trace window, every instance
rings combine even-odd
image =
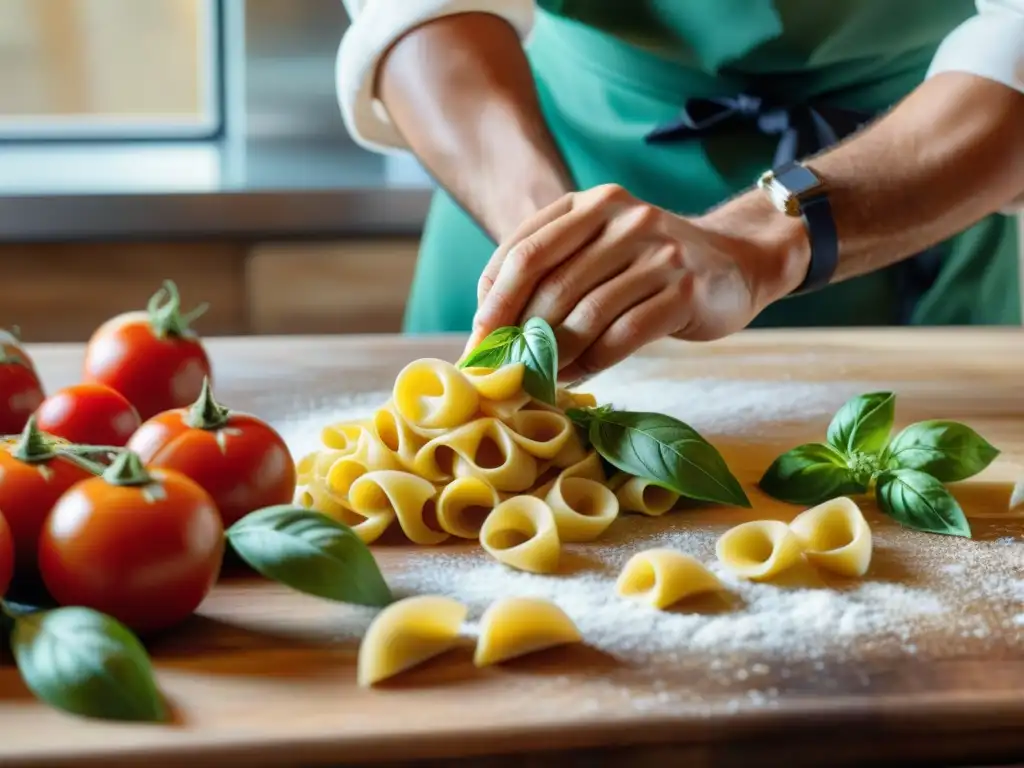
[[[166,139],[209,138],[219,133],[221,125],[219,0],[0,0],[0,139]]]

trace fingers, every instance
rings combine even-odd
[[[575,255],[578,250],[600,234],[610,212],[599,206],[586,206],[570,210],[513,245],[502,259],[496,275],[474,318],[474,337],[481,338],[499,327],[516,323],[522,314],[537,285],[549,271],[565,260]]]
[[[574,257],[559,264],[538,285],[522,314],[523,319],[535,316],[543,317],[554,327],[558,326],[586,296],[603,284],[612,280],[630,266],[648,245],[657,225],[658,210],[646,205],[638,205],[625,210],[610,220],[603,231]]]
[[[569,212],[573,207],[573,194],[568,194],[542,209],[524,221],[513,233],[510,237],[504,240],[494,252],[484,269],[478,282],[478,305],[482,303],[490,289],[508,252],[513,246],[545,226]]]
[[[559,379],[568,381],[605,370],[623,361],[642,346],[673,333],[685,324],[686,308],[680,306],[683,300],[679,286],[668,286],[647,300],[630,309],[615,319],[599,338],[577,357],[574,362],[559,372]]]

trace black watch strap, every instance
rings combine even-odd
[[[801,202],[800,210],[801,215],[807,229],[810,246],[810,258],[807,272],[801,284],[793,291],[793,295],[812,292],[825,287],[829,284],[837,268],[839,259],[839,248],[838,235],[832,210],[827,194],[821,194]]]

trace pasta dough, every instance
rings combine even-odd
[[[544,599],[520,597],[509,597],[497,601],[490,605],[481,618],[478,639],[474,656],[474,664],[478,667],[492,665],[518,657],[561,645],[581,642],[582,638],[575,624],[558,606]]]
[[[414,667],[453,648],[458,641],[460,630],[468,612],[466,606],[450,598],[438,596],[415,596],[393,603],[382,610],[373,620],[360,644],[357,663],[357,679],[360,686],[368,687]]]
[[[858,506],[849,497],[838,497],[807,510],[796,517],[789,526],[801,543],[804,555],[811,564],[843,576],[862,577],[868,569],[872,554],[872,534],[869,526]]]
[[[757,520],[737,525],[724,533],[717,541],[716,552],[719,561],[740,577],[754,581],[768,580],[797,564],[803,558],[800,541],[787,524],[773,520]]]
[[[479,538],[481,528],[486,518],[500,502],[498,492],[485,481],[472,477],[454,479],[442,490],[437,505],[438,523],[443,530],[456,537],[471,539]]]
[[[436,489],[429,481],[410,473],[392,470],[382,470],[364,474],[353,483],[350,492],[350,501],[354,511],[368,520],[380,520],[386,518],[389,523],[396,518],[404,533],[411,542],[422,545],[435,545],[447,539],[448,535],[440,526],[437,519],[435,499]],[[380,536],[386,528],[387,523],[370,527]]]
[[[416,473],[434,482],[447,482],[456,477],[472,476],[484,480],[498,491],[519,492],[527,490],[538,477],[537,460],[515,441],[508,427],[497,419],[484,417],[474,420],[450,432],[432,439],[417,453],[414,465]]]
[[[615,495],[604,485],[593,477],[603,475],[596,453],[579,463],[564,470],[551,485],[544,498],[553,513],[560,541],[569,542],[587,542],[595,540],[608,528],[618,515],[619,505]]]
[[[622,510],[642,513],[649,516],[660,516],[673,508],[680,498],[679,494],[661,487],[646,479],[637,477],[630,477],[616,490],[616,497]]]
[[[705,593],[725,590],[717,577],[692,556],[670,549],[657,548],[636,553],[624,566],[617,581],[616,590],[620,596],[632,598],[646,603],[657,609],[665,609],[689,597]]]
[[[476,387],[453,365],[443,360],[426,358],[409,363],[397,376],[393,391],[393,401],[399,413],[413,429],[427,436],[433,436],[444,430],[452,429],[469,421],[477,410],[479,397]]]
[[[497,560],[513,568],[534,573],[551,573],[557,569],[560,555],[560,540],[553,512],[547,503],[535,497],[522,495],[510,498],[498,505],[487,518],[480,531],[480,542],[482,547]]]

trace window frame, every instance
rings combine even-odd
[[[155,118],[93,115],[59,116],[32,115],[18,116],[0,115],[0,143],[46,143],[72,141],[107,142],[148,141],[205,141],[221,138],[225,129],[225,81],[224,0],[200,0],[203,7],[199,10],[206,21],[205,44],[200,44],[201,70],[207,72],[204,84],[203,105],[203,117],[201,121],[176,122],[166,118]]]

